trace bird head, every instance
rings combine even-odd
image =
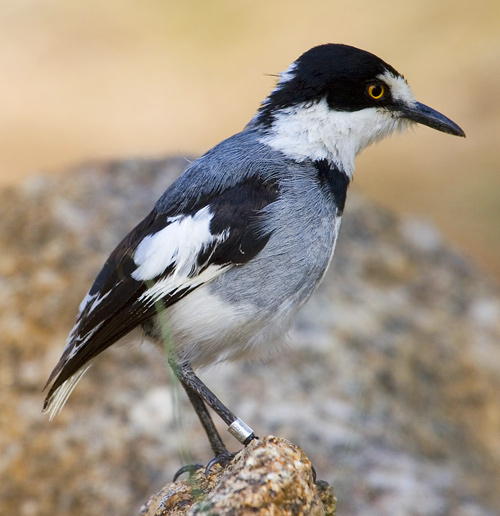
[[[417,102],[405,78],[390,65],[371,53],[350,46],[338,44],[327,44],[312,48],[301,56],[280,76],[276,87],[262,104],[252,123],[260,126],[264,131],[263,141],[298,161],[307,159],[320,160],[327,159],[350,175],[354,169],[354,157],[368,145],[410,125],[418,123],[452,135],[465,136],[463,130],[455,123],[434,109]]]

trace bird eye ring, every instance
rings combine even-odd
[[[381,99],[385,93],[385,87],[379,84],[373,84],[368,87],[368,93],[369,95],[372,99],[377,100]]]

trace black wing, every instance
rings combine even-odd
[[[70,334],[61,358],[51,374],[47,384],[53,383],[45,400],[44,410],[58,413],[89,361],[160,310],[171,305],[201,285],[212,280],[230,267],[241,265],[255,257],[265,246],[270,236],[264,233],[260,224],[261,210],[277,199],[278,183],[253,176],[215,196],[201,196],[194,202],[186,204],[184,211],[158,212],[156,208],[122,241],[109,257],[81,305],[75,326]]]

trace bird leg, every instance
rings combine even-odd
[[[191,390],[187,385],[183,384],[183,386],[194,409],[205,431],[210,443],[210,445],[215,455],[218,456],[228,452],[214,424],[211,416],[203,400],[196,392]]]
[[[191,402],[206,432],[212,448],[216,455],[221,455],[221,449],[223,453],[227,451],[214,425],[210,415],[207,410],[205,404],[212,408],[228,426],[228,431],[242,444],[247,445],[255,436],[253,430],[228,409],[222,403],[196,375],[188,363],[178,363],[172,359],[168,361],[174,372],[186,391]]]

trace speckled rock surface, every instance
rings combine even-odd
[[[275,434],[301,446],[321,477],[334,486],[341,515],[494,516],[500,512],[500,295],[496,283],[447,246],[433,226],[422,220],[400,219],[367,203],[351,189],[336,254],[322,286],[298,316],[287,351],[266,363],[225,364],[200,375],[222,400],[260,435]],[[41,413],[43,385],[61,352],[79,304],[109,252],[151,208],[158,196],[184,165],[184,160],[133,161],[85,165],[58,177],[38,177],[0,195],[0,513],[22,515],[137,515],[144,501],[168,482],[182,464],[208,462],[211,451],[193,412],[169,378],[162,355],[134,335],[127,338],[129,346],[114,346],[97,361],[78,385],[60,416],[52,424]],[[230,449],[239,447],[220,426]]]
[[[186,480],[168,484],[158,493],[152,497],[140,512],[140,516],[170,516],[211,514],[224,515],[240,515],[323,516],[335,516],[336,502],[332,488],[323,482],[319,484],[319,488],[314,484],[311,463],[300,448],[283,439],[270,436],[265,438],[253,441],[244,449],[225,467],[215,466],[207,478],[202,467]]]

